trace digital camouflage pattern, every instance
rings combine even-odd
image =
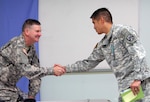
[[[149,79],[148,79],[150,76],[150,70],[148,66],[147,65],[145,57],[145,51],[141,43],[140,42],[139,37],[136,32],[135,30],[128,26],[118,25],[113,25],[109,34],[105,35],[103,39],[98,43],[91,54],[88,58],[81,61],[77,61],[76,63],[69,65],[66,66],[66,68],[67,72],[71,72],[86,71],[91,69],[97,66],[101,61],[106,60],[110,67],[113,71],[115,75],[118,82],[119,92],[128,88],[134,80],[141,80],[143,84],[145,80],[149,80],[146,82],[147,84],[147,86],[143,86],[143,89],[146,88],[145,91],[145,96],[149,96],[150,94],[150,90],[148,90],[146,93],[146,89],[149,89],[150,89],[150,84]],[[147,101],[139,101],[142,102],[149,102]]]
[[[19,94],[23,95],[23,94],[16,86],[17,81],[22,77],[25,76],[29,79],[29,90],[28,95],[33,96],[35,96],[38,92],[40,88],[41,80],[40,78],[44,76],[53,74],[52,68],[46,68],[40,67],[39,62],[39,60],[36,54],[36,52],[34,46],[35,45],[28,47],[25,46],[25,42],[22,35],[19,36],[14,38],[1,48],[0,53],[0,100],[4,100],[7,102],[16,102],[17,99]],[[24,95],[23,97],[26,98],[28,97]]]

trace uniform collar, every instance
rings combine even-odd
[[[23,46],[21,47],[25,47],[25,41],[23,35],[24,34],[19,34],[21,35],[17,38],[19,38],[19,43]]]
[[[20,41],[25,49],[28,49],[32,46],[26,46],[25,41],[23,34],[22,34],[18,37],[20,37]]]
[[[101,44],[105,46],[108,45],[110,43],[112,36],[114,26],[112,24],[112,27],[108,34],[105,35],[103,39],[103,44]]]

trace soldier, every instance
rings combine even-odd
[[[62,68],[56,67],[48,67],[46,68],[40,67],[39,62],[39,60],[36,54],[36,51],[34,47],[34,43],[39,41],[39,39],[41,35],[41,25],[39,21],[32,19],[27,19],[24,23],[22,29],[22,34],[19,36],[12,39],[5,45],[0,49],[0,101],[5,102],[23,102],[22,96],[21,96],[19,88],[16,87],[16,84],[19,79],[24,76],[28,78],[29,80],[29,88],[28,97],[27,95],[25,102],[35,102],[35,99],[34,99],[40,88],[41,80],[40,78],[45,76],[48,75],[54,75],[59,76],[65,72],[66,71]]]
[[[140,42],[139,37],[137,33],[134,29],[129,26],[121,25],[117,25],[113,24],[112,16],[110,12],[107,8],[100,8],[95,11],[91,16],[92,21],[94,25],[94,28],[99,35],[104,33],[105,35],[103,39],[99,42],[97,44],[90,56],[86,59],[82,60],[70,65],[65,66],[66,70],[66,72],[73,72],[86,71],[91,69],[97,66],[101,61],[106,60],[110,67],[114,73],[118,82],[118,88],[120,93],[121,91],[126,89],[130,87],[132,91],[135,95],[139,92],[139,89],[140,85],[141,85],[145,95],[145,97],[135,102],[149,102],[150,100],[150,77],[149,79],[150,74],[150,70],[147,65],[145,57],[145,51],[143,47]],[[118,102],[122,102],[122,100],[120,96]],[[64,66],[58,65],[56,64],[55,66],[63,67]]]

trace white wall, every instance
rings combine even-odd
[[[97,42],[99,42],[103,36],[97,35],[93,28],[93,25],[90,18],[91,14],[97,9],[103,7],[107,7],[112,13],[113,18],[115,23],[125,24],[133,26],[138,32],[138,0],[113,0],[115,1],[109,0],[39,0],[39,19],[42,24],[42,32],[43,34],[40,40],[39,46],[40,50],[40,58],[41,66],[47,67],[52,66],[57,63],[64,65],[73,63],[78,60],[83,60],[81,59],[87,58],[92,51]],[[113,102],[117,102],[118,95],[116,79],[112,73],[92,72],[94,73],[82,73],[65,75],[60,77],[48,76],[42,79],[41,96],[41,100],[47,101],[54,100],[69,100],[92,99],[100,99],[104,98],[109,99]],[[105,61],[103,63],[99,64],[98,69],[108,69],[109,67]]]
[[[39,20],[41,21],[42,25],[42,30],[43,34],[40,40],[40,53],[41,65],[47,66],[51,66],[55,63],[59,63],[64,65],[74,63],[75,61],[83,59],[88,57],[90,53],[91,53],[97,42],[99,42],[103,36],[102,35],[98,35],[93,28],[93,26],[92,22],[90,18],[91,14],[97,9],[101,7],[107,7],[112,13],[114,21],[114,23],[118,23],[125,24],[133,26],[137,31],[138,29],[138,0],[125,0],[127,1],[115,0],[116,1],[105,0],[105,2],[102,0],[90,0],[79,0],[81,1],[73,0],[40,0],[39,5]],[[98,65],[97,68],[109,68],[109,67],[105,62]]]
[[[146,50],[147,54],[146,58],[147,57],[148,66],[149,65],[150,67],[150,24],[149,26],[150,22],[150,14],[149,9],[150,11],[150,5],[149,7],[150,1],[148,0],[140,0],[140,7],[139,11],[140,11],[139,15],[140,19],[139,29],[141,41]]]
[[[87,73],[89,74],[84,73],[78,74],[64,75],[60,77],[50,76],[52,77],[46,77],[42,79],[41,96],[41,100],[44,101],[61,101],[76,100],[95,99],[108,99],[113,101],[111,102],[117,102],[118,97],[117,82],[113,74],[109,73],[103,73],[97,72],[99,73]]]

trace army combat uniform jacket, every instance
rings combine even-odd
[[[132,28],[128,26],[118,25],[113,25],[109,33],[104,36],[104,37],[97,45],[94,49],[90,56],[88,58],[81,61],[77,61],[76,63],[69,65],[66,66],[67,73],[68,72],[73,72],[86,71],[91,69],[97,66],[101,61],[106,60],[110,67],[113,71],[118,82],[119,91],[121,92],[123,90],[129,87],[133,81],[137,79],[142,81],[146,79],[150,76],[150,72],[149,74],[150,69],[147,66],[147,64],[145,58],[145,51],[139,40],[139,37],[136,32]]]
[[[19,90],[16,86],[17,81],[22,77],[24,76],[28,78],[29,80],[29,91],[28,95],[33,96],[35,96],[39,90],[41,82],[41,80],[40,78],[46,75],[54,74],[53,73],[52,68],[44,68],[39,66],[39,60],[36,54],[36,52],[34,46],[27,47],[25,46],[25,42],[22,34],[18,37],[16,37],[14,38],[4,46],[1,48],[0,53],[0,100],[4,100],[10,102],[16,102],[17,98],[18,98]]]

